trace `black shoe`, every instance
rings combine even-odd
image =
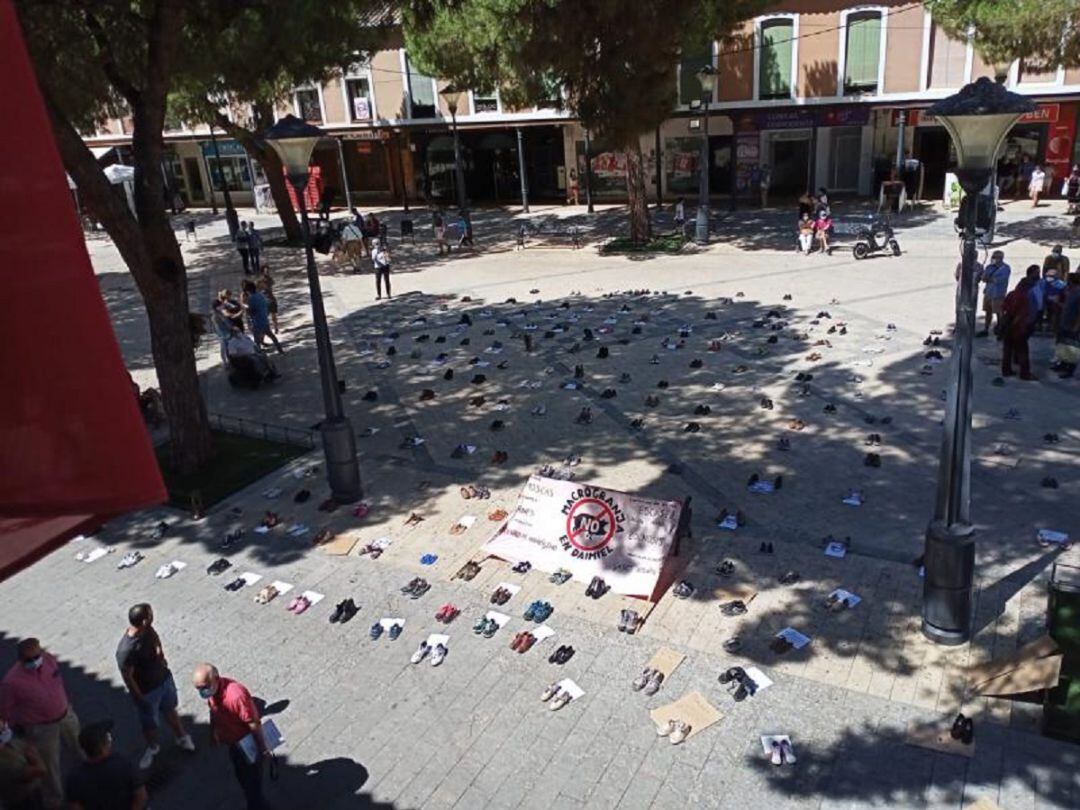
[[[602,346],[598,351],[596,357],[599,359],[605,359],[609,357],[609,350],[607,346]]]
[[[584,370],[582,365],[576,365],[575,368],[574,375],[575,379],[579,379],[583,378],[584,374]]]
[[[601,398],[605,399],[609,399],[614,398],[617,394],[615,389],[608,388],[604,390],[601,394]]]
[[[329,623],[338,623],[344,614],[345,610],[345,601],[343,601],[338,603],[329,618]]]
[[[453,369],[447,369],[443,376],[443,379],[448,381],[453,379],[454,375]]]
[[[954,739],[961,739],[966,728],[967,718],[961,713],[957,715],[950,731],[950,736]]]
[[[690,362],[690,367],[696,369],[703,367],[703,362],[700,358],[696,358]]]
[[[378,393],[374,390],[370,390],[361,398],[365,401],[376,401],[378,398]]]
[[[303,503],[309,500],[311,494],[309,490],[305,489],[301,489],[294,497],[294,502],[299,503]]]

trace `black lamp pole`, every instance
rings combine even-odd
[[[442,91],[451,115],[454,150],[455,172],[458,206],[465,223],[467,238],[471,246],[473,239],[473,230],[470,213],[468,209],[464,174],[461,156],[460,138],[456,118],[461,92],[452,87],[448,87]]]
[[[712,101],[715,73],[710,64],[700,70],[697,75],[702,87],[703,128],[699,164],[699,200],[696,219],[695,242],[700,245],[707,245],[709,241],[709,173],[710,165],[709,128],[709,106]]]
[[[996,156],[1009,129],[1019,116],[1034,109],[1032,102],[983,77],[933,106],[927,111],[941,121],[951,136],[958,156],[957,177],[965,193],[959,217],[963,247],[959,290],[957,294],[955,332],[941,450],[935,511],[925,535],[922,631],[931,640],[944,645],[960,645],[970,640],[972,626],[972,597],[975,561],[975,535],[970,516],[971,407],[973,338],[975,327],[976,214],[979,195],[994,176]]]
[[[315,260],[304,191],[309,179],[308,163],[315,145],[324,133],[320,129],[289,115],[277,122],[263,137],[275,149],[284,164],[289,182],[295,190],[300,210],[308,279],[325,416],[319,427],[325,453],[328,481],[333,499],[340,503],[352,503],[364,497],[356,452],[355,435],[350,421],[344,412],[317,267]]]

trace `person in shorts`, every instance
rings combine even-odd
[[[1004,262],[1004,255],[1002,251],[996,249],[991,256],[991,260],[983,269],[981,280],[984,285],[983,301],[984,323],[984,329],[978,333],[978,337],[988,337],[992,319],[996,315],[1000,326],[1002,307],[1008,291],[1009,278],[1011,274],[1011,267]]]
[[[116,659],[123,679],[135,704],[147,746],[138,766],[144,770],[149,768],[160,751],[158,732],[161,716],[165,717],[175,736],[179,747],[192,753],[195,749],[192,738],[185,729],[177,711],[178,697],[175,683],[166,661],[159,636],[153,628],[154,615],[151,606],[144,602],[129,608],[129,626],[118,645]]]

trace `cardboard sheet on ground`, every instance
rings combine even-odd
[[[342,556],[349,555],[358,541],[358,537],[352,533],[345,533],[320,546],[324,553],[335,556]]]
[[[664,726],[671,720],[680,720],[691,726],[688,740],[720,720],[723,716],[720,711],[710,704],[701,692],[695,691],[683,696],[673,703],[658,707],[650,711],[650,717],[657,726]]]
[[[657,587],[663,565],[675,539],[682,507],[679,501],[663,501],[638,497],[604,487],[580,482],[559,481],[533,474],[522,489],[516,507],[499,533],[483,547],[487,553],[513,562],[528,561],[538,570],[549,573],[566,567],[577,581],[588,582],[595,576],[601,576],[616,594],[651,598]]]
[[[969,758],[973,756],[975,748],[975,742],[967,744],[952,738],[950,732],[952,722],[946,718],[936,722],[928,723],[914,720],[909,723],[905,739],[907,744],[943,753],[961,755]]]
[[[967,806],[965,810],[1001,810],[1000,806],[989,799],[982,797],[970,805]]]
[[[967,673],[970,693],[974,695],[1001,697],[1024,694],[1038,690],[1052,688],[1059,683],[1062,661],[1062,655],[1057,645],[1050,636],[1043,636],[1013,653],[970,668]]]
[[[685,658],[685,655],[666,647],[662,647],[654,654],[646,666],[647,668],[659,670],[664,676],[665,682],[668,680]]]

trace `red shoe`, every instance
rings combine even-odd
[[[510,648],[520,652],[521,650],[519,649],[524,639],[528,634],[524,632],[518,632],[515,636],[511,643]]]
[[[524,653],[533,646],[536,641],[535,635],[525,632],[520,643],[516,648],[518,653]]]
[[[443,622],[447,621],[447,616],[452,608],[451,604],[446,604],[441,607],[434,617],[436,621]]]

